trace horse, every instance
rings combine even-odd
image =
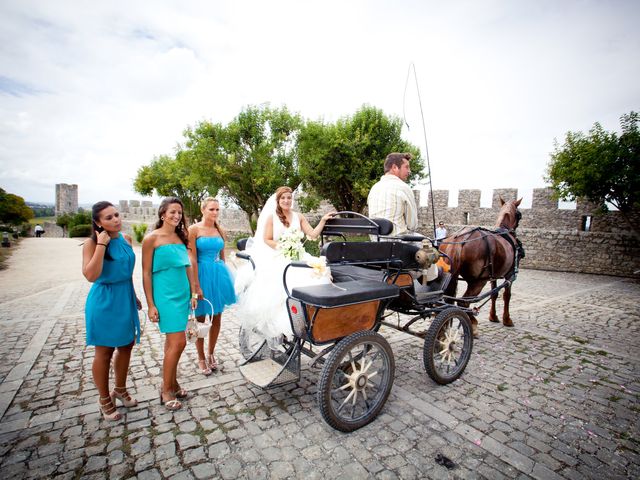
[[[466,227],[443,240],[438,248],[450,258],[451,279],[444,292],[446,296],[455,297],[459,276],[467,282],[467,288],[463,297],[474,297],[480,294],[486,283],[490,282],[492,290],[496,288],[497,279],[504,278],[513,281],[517,272],[518,259],[523,257],[524,251],[515,233],[521,217],[518,207],[523,199],[506,201],[500,197],[501,207],[495,225],[495,230],[489,230],[478,227]],[[504,288],[504,308],[502,320],[504,326],[510,327],[514,326],[509,313],[509,304],[511,296],[511,283]],[[495,303],[499,294],[495,292],[491,297],[490,321],[499,322],[496,312]],[[476,316],[470,315],[472,324],[473,336],[478,337]],[[469,302],[459,301],[461,305],[468,306]]]

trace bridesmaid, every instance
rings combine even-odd
[[[197,284],[196,288],[200,299],[205,298],[211,303],[212,307],[206,301],[199,301],[196,313],[197,320],[203,323],[206,314],[212,314],[212,325],[209,331],[208,355],[205,360],[204,347],[204,339],[197,339],[196,344],[200,372],[205,375],[209,375],[214,371],[218,371],[218,365],[214,355],[214,351],[220,330],[221,324],[221,315],[226,306],[234,304],[236,300],[232,276],[225,262],[225,255],[224,248],[226,237],[226,233],[221,227],[218,220],[220,209],[220,205],[217,199],[209,197],[201,203],[202,220],[189,228],[189,252],[194,270],[194,274]]]
[[[121,419],[122,415],[117,411],[115,403],[117,399],[126,407],[134,407],[138,402],[127,393],[126,383],[133,343],[140,340],[140,328],[137,310],[141,309],[141,304],[134,291],[132,277],[135,261],[135,255],[131,246],[131,237],[120,233],[122,225],[119,213],[111,203],[104,201],[93,204],[92,211],[93,230],[91,237],[84,242],[82,271],[85,278],[93,284],[87,298],[85,308],[86,332],[86,344],[95,346],[95,354],[92,367],[93,379],[99,393],[98,403],[103,418],[113,421]],[[113,391],[109,393],[109,371],[112,355],[114,359],[115,386]]]
[[[148,306],[149,318],[152,322],[159,322],[160,331],[166,335],[163,364],[163,379],[160,391],[160,402],[169,410],[177,410],[183,407],[179,399],[187,398],[188,392],[180,387],[177,381],[177,367],[186,343],[185,331],[190,307],[195,309],[197,305],[197,297],[193,273],[187,251],[188,240],[183,213],[183,203],[177,198],[167,198],[162,201],[158,211],[159,219],[154,230],[143,240],[142,251],[143,285]]]

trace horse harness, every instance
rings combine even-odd
[[[488,264],[484,265],[483,269],[489,269],[490,273],[490,279],[495,281],[491,247],[486,237],[492,237],[499,236],[505,239],[513,249],[514,253],[514,261],[510,269],[505,276],[509,281],[515,281],[519,268],[519,261],[525,257],[525,251],[522,243],[517,236],[515,230],[501,227],[494,230],[490,230],[482,227],[476,227],[464,233],[468,236],[477,231],[482,235],[475,239],[469,240],[465,240],[461,242],[443,242],[443,244],[456,244],[463,245],[483,238],[486,251]]]

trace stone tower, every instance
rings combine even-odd
[[[59,216],[65,213],[75,214],[78,210],[78,184],[56,184],[56,192],[55,215]]]

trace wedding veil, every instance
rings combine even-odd
[[[276,209],[276,197],[274,192],[269,198],[262,209],[257,221],[257,227],[254,236],[250,238],[247,244],[247,248],[254,248],[263,245],[267,245],[264,241],[264,234],[267,220],[271,215],[275,215]]]

